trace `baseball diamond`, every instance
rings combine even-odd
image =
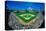
[[[37,16],[38,12],[32,11],[34,12],[15,12],[16,16],[17,16],[21,19],[23,20],[21,21],[25,21],[23,22],[28,23],[29,22]]]

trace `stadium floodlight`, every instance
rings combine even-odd
[[[27,10],[32,10],[32,8],[30,7],[28,7]]]

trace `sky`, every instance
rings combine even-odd
[[[16,1],[7,1],[7,3],[5,2],[8,9],[12,10],[13,9],[21,10],[28,9],[33,9],[40,10],[40,11],[44,10],[44,3],[32,2],[28,2]]]

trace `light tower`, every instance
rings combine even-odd
[[[28,7],[27,10],[32,10],[32,8],[30,7]]]

